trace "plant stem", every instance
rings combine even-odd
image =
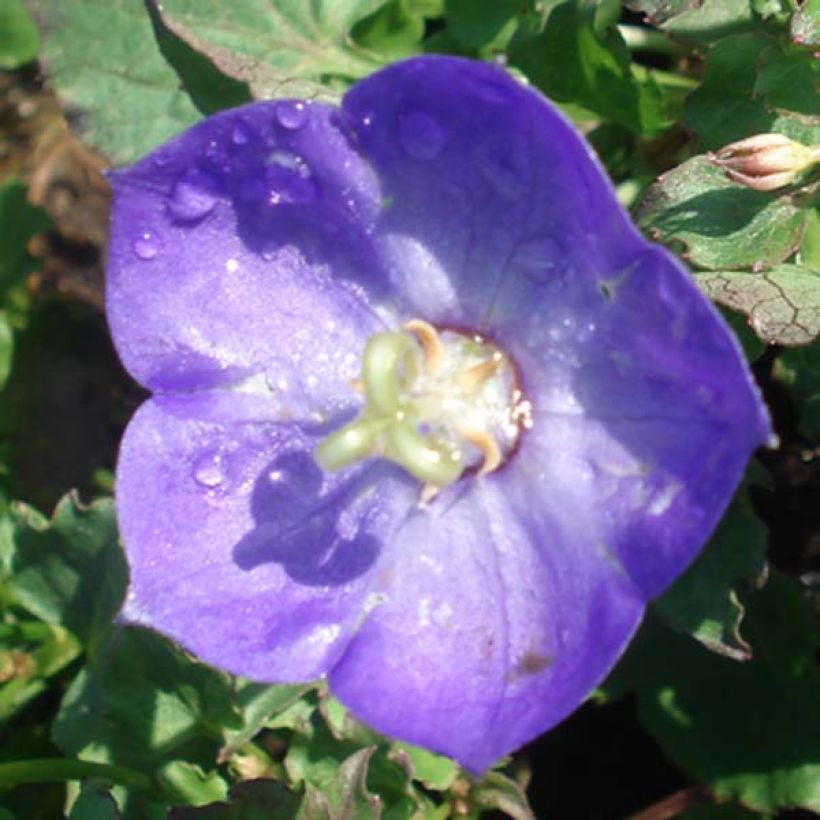
[[[645,80],[651,77],[660,85],[670,88],[678,88],[686,90],[691,90],[697,87],[700,83],[697,79],[672,72],[662,70],[653,68],[647,68],[640,64],[633,62],[631,66],[633,72],[636,78],[640,80]]]
[[[8,787],[26,783],[38,783],[57,782],[95,778],[142,790],[151,790],[155,787],[150,777],[144,773],[124,767],[66,758],[44,758],[10,762],[0,764],[0,786]]]
[[[679,56],[685,53],[686,49],[676,42],[672,40],[660,31],[642,26],[626,25],[618,25],[618,30],[630,50],[636,52],[650,52],[675,56]]]

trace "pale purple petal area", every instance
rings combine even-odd
[[[130,589],[122,615],[125,621],[149,626],[171,637],[209,663],[256,680],[301,681],[321,676],[338,658],[367,611],[370,580],[383,560],[384,545],[417,491],[413,483],[378,465],[337,475],[323,475],[311,457],[315,442],[294,426],[251,421],[260,411],[252,402],[244,409],[242,397],[231,397],[231,421],[201,420],[208,397],[199,395],[194,404],[183,397],[155,397],[143,405],[129,425],[121,450],[117,474],[118,515],[130,567]]]
[[[117,349],[133,376],[150,389],[162,391],[199,389],[265,380],[280,399],[280,417],[332,416],[354,398],[350,388],[366,338],[384,326],[370,307],[382,287],[365,235],[374,213],[377,190],[371,174],[334,123],[339,114],[324,106],[281,102],[252,105],[210,118],[130,168],[113,174],[114,201],[107,284],[108,318]]]
[[[344,98],[343,107],[364,153],[379,175],[385,206],[376,233],[393,286],[404,297],[404,309],[431,322],[490,332],[498,323],[498,300],[511,288],[523,299],[563,266],[570,265],[586,276],[592,273],[588,255],[609,254],[617,245],[632,242],[635,234],[594,154],[564,117],[541,96],[496,66],[455,58],[428,57],[395,64],[359,82]]]
[[[386,733],[454,757],[476,774],[567,716],[604,677],[635,630],[643,613],[644,599],[618,564],[597,548],[594,534],[560,508],[561,497],[538,493],[514,471],[478,479],[472,486],[447,491],[442,504],[414,512],[397,534],[389,576],[383,573],[376,591],[385,599],[373,611],[329,676],[332,691],[360,717]]]

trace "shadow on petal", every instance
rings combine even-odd
[[[382,541],[372,531],[375,487],[368,470],[359,470],[351,477],[333,480],[327,479],[308,451],[288,452],[271,462],[256,481],[252,499],[252,509],[255,526],[234,548],[234,560],[241,569],[249,571],[267,563],[280,563],[293,581],[310,586],[341,586],[365,574],[374,564],[382,549]]]

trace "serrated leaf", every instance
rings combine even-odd
[[[759,584],[764,576],[765,564],[766,533],[762,522],[752,510],[746,489],[742,488],[736,496],[709,543],[694,563],[653,606],[658,615],[675,629],[689,634],[711,650],[738,660],[748,660],[751,656],[750,646],[739,633],[745,611],[737,592]]]
[[[127,571],[118,540],[114,507],[112,499],[101,499],[86,507],[73,494],[62,498],[49,521],[33,508],[20,504],[13,506],[15,556],[13,560],[13,573],[8,582],[8,589],[17,604],[47,623],[64,627],[85,643],[94,642],[109,626],[121,603],[125,588]]]
[[[767,814],[790,807],[820,810],[820,700],[817,696],[820,679],[814,655],[820,641],[812,610],[792,581],[775,572],[764,589],[750,596],[745,631],[754,652],[754,659],[743,664],[707,651],[695,641],[648,622],[607,685],[637,692],[641,720],[674,762],[707,783],[718,800],[738,800],[748,807]]]
[[[558,102],[576,105],[616,122],[634,132],[649,135],[657,133],[669,124],[663,93],[652,81],[638,82],[632,72],[630,53],[617,29],[612,28],[600,33],[595,27],[594,8],[582,7],[572,2],[565,2],[553,8],[542,31],[536,34],[523,30],[510,44],[508,55],[509,63],[518,68],[549,97]]]
[[[679,38],[690,40],[697,43],[708,43],[750,30],[754,27],[755,21],[750,0],[704,0],[701,4],[666,21],[661,28]]]
[[[820,0],[805,0],[792,17],[790,23],[790,32],[794,43],[816,49],[820,44]]]
[[[238,783],[231,788],[226,801],[195,808],[183,807],[172,809],[167,820],[270,820],[274,817],[278,820],[293,820],[298,812],[299,798],[278,781],[261,779]]]
[[[83,669],[67,691],[52,729],[53,740],[65,753],[100,762],[111,762],[150,769],[170,760],[183,759],[207,768],[215,763],[223,727],[237,728],[242,724],[233,704],[228,677],[187,656],[165,639],[145,629],[125,628],[113,634],[97,654],[94,664]]]
[[[427,788],[433,791],[445,791],[449,789],[461,772],[459,765],[452,759],[434,753],[422,748],[403,743],[394,743],[390,753],[391,757],[405,763],[410,778],[421,783]]]
[[[520,785],[502,773],[491,771],[471,791],[469,797],[471,804],[482,809],[495,809],[501,811],[514,820],[536,820],[527,800],[525,792]]]
[[[6,70],[15,69],[37,58],[38,41],[37,31],[21,0],[1,0],[0,5],[0,69]]]
[[[350,35],[355,24],[372,14],[385,4],[387,0],[271,0],[264,4],[243,3],[226,5],[222,0],[166,0],[162,4],[165,13],[203,43],[268,64],[276,70],[280,77],[320,82],[329,76],[348,81],[365,75],[382,65],[378,57],[357,45]]]
[[[201,114],[188,94],[181,86],[178,74],[164,59],[157,45],[151,21],[141,0],[27,0],[39,22],[42,37],[41,58],[54,86],[69,109],[80,112],[80,130],[85,139],[105,153],[115,165],[132,162],[200,119]],[[93,44],[93,60],[89,52],[89,44]]]
[[[305,799],[297,816],[297,820],[378,820],[382,815],[381,800],[367,791],[368,767],[376,747],[368,747],[355,752],[342,762],[332,779],[328,780],[321,790],[309,784]]]
[[[639,224],[654,237],[674,247],[683,246],[685,258],[696,266],[712,270],[771,267],[790,256],[800,245],[808,212],[796,205],[789,196],[753,191],[733,183],[704,155],[693,158],[665,174],[647,190],[638,206],[636,216]]]
[[[216,44],[198,35],[172,16],[155,0],[147,0],[147,5],[156,29],[159,43],[165,57],[183,79],[192,98],[205,113],[256,99],[287,98],[299,98],[333,102],[338,97],[317,83],[295,77],[290,77],[270,64],[261,60]],[[210,77],[216,77],[221,84],[229,89],[229,94],[214,94]],[[205,109],[199,99],[205,100]]]
[[[809,344],[820,336],[820,271],[793,264],[781,264],[765,272],[722,271],[696,274],[696,280],[707,295],[718,303],[747,315],[749,323],[761,339],[769,343],[793,346]]]

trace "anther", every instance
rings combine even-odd
[[[444,355],[444,349],[437,330],[424,320],[414,319],[404,323],[404,329],[413,333],[418,339],[424,352],[427,368],[430,373],[434,373],[440,368]]]
[[[456,379],[459,386],[466,390],[473,390],[497,374],[503,362],[503,356],[497,352],[491,358],[462,370],[458,375]]]
[[[481,467],[478,472],[479,475],[485,475],[494,471],[500,466],[503,460],[502,451],[496,439],[484,430],[480,430],[460,429],[460,435],[480,450],[483,456],[483,462]]]

